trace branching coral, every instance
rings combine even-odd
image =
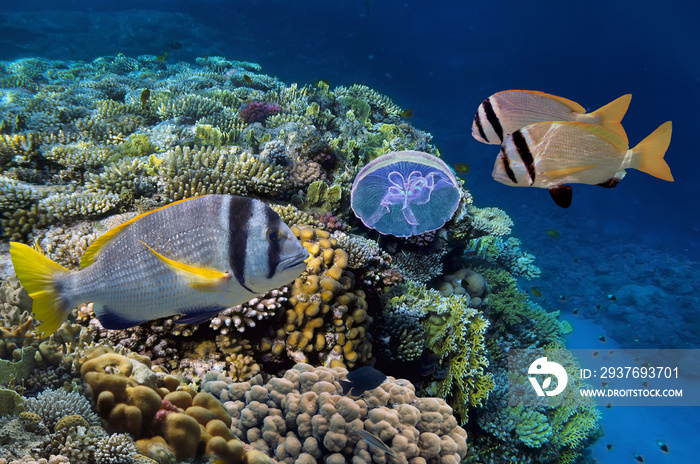
[[[428,289],[423,285],[408,280],[405,285],[402,294],[389,300],[387,310],[391,312],[407,312],[422,319],[425,332],[425,347],[439,357],[441,363],[449,368],[445,377],[441,379],[436,379],[428,389],[429,393],[450,400],[462,422],[466,422],[469,408],[482,405],[494,385],[492,375],[485,370],[489,366],[484,343],[484,335],[490,323],[479,311],[469,307],[469,297],[456,295],[444,297],[436,290]]]

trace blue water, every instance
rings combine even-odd
[[[469,163],[468,185],[480,206],[499,206],[515,219],[514,235],[522,239],[525,248],[535,254],[543,271],[540,281],[545,307],[567,313],[578,310],[582,320],[574,321],[576,348],[593,348],[601,332],[621,346],[633,347],[637,337],[645,347],[700,348],[700,271],[697,264],[700,259],[700,159],[696,134],[700,101],[700,62],[698,58],[700,3],[684,1],[653,2],[525,2],[309,1],[249,1],[143,1],[61,2],[28,1],[4,6],[0,18],[0,60],[31,56],[89,60],[101,55],[169,54],[169,60],[193,61],[196,56],[219,55],[262,63],[263,71],[287,82],[309,83],[325,78],[332,86],[363,83],[393,98],[401,106],[415,109],[414,125],[430,132],[447,161]],[[673,120],[673,138],[666,157],[676,180],[672,184],[632,170],[616,189],[574,185],[574,203],[567,211],[555,206],[545,189],[513,189],[492,181],[491,172],[497,148],[478,143],[470,135],[471,121],[479,103],[494,92],[511,88],[534,89],[565,96],[593,110],[624,94],[634,94],[624,125],[633,146],[666,120]],[[644,453],[647,463],[698,462],[692,441],[700,429],[695,408],[638,408],[604,415],[605,436],[592,450],[599,463],[634,463],[632,453]],[[657,438],[670,442],[672,452],[664,456],[654,445]],[[609,453],[602,444],[607,438],[621,444]],[[642,286],[649,295],[636,295],[630,285]],[[616,291],[628,296],[614,301],[605,298]],[[558,240],[545,234],[546,228],[560,231]]]

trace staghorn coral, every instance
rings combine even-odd
[[[107,146],[102,146],[84,142],[74,142],[69,144],[64,144],[54,145],[51,150],[44,152],[44,157],[63,166],[75,169],[86,169],[101,166],[114,155],[113,149]]]
[[[339,380],[343,379],[347,371],[341,368],[315,368],[307,364],[297,364],[281,378],[273,378],[265,385],[259,376],[249,382],[233,383],[225,377],[214,372],[207,375],[202,388],[216,391],[233,418],[231,428],[236,435],[254,448],[274,457],[279,462],[353,462],[357,464],[385,461],[384,453],[368,446],[357,434],[357,430],[364,430],[377,436],[395,451],[401,459],[411,462],[431,461],[457,464],[466,453],[466,432],[458,426],[452,410],[445,402],[437,398],[417,398],[412,384],[405,380],[390,377],[381,385],[356,399],[343,395]]]
[[[94,217],[102,215],[115,210],[119,206],[121,199],[119,195],[110,192],[88,191],[78,191],[71,193],[62,193],[54,194],[42,199],[39,203],[39,210],[44,212],[55,220],[65,222],[78,218]]]
[[[211,148],[192,150],[188,148],[177,147],[163,155],[158,171],[164,194],[170,201],[211,193],[245,195],[251,193],[273,194],[279,191],[285,180],[284,171],[269,161],[245,152],[238,154],[232,151],[221,151]]]
[[[33,185],[2,176],[0,176],[0,210],[10,211],[28,206],[39,198],[39,192]]]

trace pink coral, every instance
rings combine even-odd
[[[255,101],[251,101],[239,111],[240,118],[247,123],[258,122],[262,122],[269,116],[278,113],[283,110],[278,105],[271,103]]]
[[[177,406],[173,405],[170,401],[163,399],[161,404],[161,408],[157,411],[151,424],[150,430],[152,434],[157,435],[160,433],[163,424],[165,419],[170,413],[175,412],[182,412]]]

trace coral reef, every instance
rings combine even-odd
[[[363,226],[350,210],[351,185],[362,167],[388,152],[409,150],[440,154],[431,137],[402,118],[401,108],[388,97],[360,84],[331,88],[324,80],[311,85],[286,84],[262,73],[259,64],[213,56],[198,58],[195,64],[167,61],[165,55],[129,57],[121,54],[87,62],[22,59],[0,65],[0,207],[4,239],[34,244],[66,268],[77,269],[83,252],[100,234],[137,214],[189,196],[220,193],[258,197],[269,203],[293,229],[311,255],[304,273],[292,283],[220,313],[204,325],[179,324],[177,317],[155,320],[127,330],[106,331],[93,316],[90,303],[79,307],[51,339],[38,338],[31,315],[31,301],[7,268],[0,297],[0,383],[12,408],[0,422],[0,462],[113,464],[217,460],[228,463],[315,462],[386,462],[391,458],[359,437],[358,429],[373,433],[407,462],[572,462],[590,439],[599,420],[594,411],[567,399],[551,408],[509,405],[503,391],[506,348],[544,347],[560,341],[565,328],[556,314],[534,303],[518,288],[515,277],[536,278],[540,270],[517,238],[509,236],[514,223],[498,208],[477,207],[462,180],[455,180],[460,202],[453,217],[441,229],[403,239],[381,236]],[[368,364],[381,368],[408,367],[413,384],[390,377],[383,385],[357,398],[341,395],[338,382],[347,371]],[[81,390],[93,399],[103,430],[90,406],[74,398]],[[467,449],[464,431],[456,425],[468,421],[474,432]],[[635,288],[624,288],[619,295],[629,299]]]
[[[352,462],[356,463],[387,462],[383,451],[371,447],[358,436],[357,430],[365,430],[382,440],[403,460],[410,462],[428,462],[459,463],[467,451],[466,432],[459,426],[451,408],[439,398],[417,398],[413,385],[407,381],[390,377],[376,389],[365,391],[359,399],[343,395],[340,382],[348,371],[341,368],[315,368],[307,364],[297,364],[281,378],[274,378],[264,385],[260,376],[243,383],[235,383],[224,376],[213,372],[206,378],[202,388],[218,396],[232,416],[231,428],[235,435],[255,448],[276,458],[277,462]]]
[[[346,269],[348,265],[348,253],[337,245],[337,241],[325,230],[293,227],[292,230],[311,254],[305,272],[293,283],[289,300],[291,307],[285,311],[284,326],[276,331],[274,338],[264,338],[260,345],[260,349],[268,360],[280,359],[283,355],[297,362],[305,362],[310,359],[323,365],[351,367],[366,362],[371,356],[371,344],[367,339],[367,329],[372,320],[368,314],[364,291],[355,289],[355,276]]]

